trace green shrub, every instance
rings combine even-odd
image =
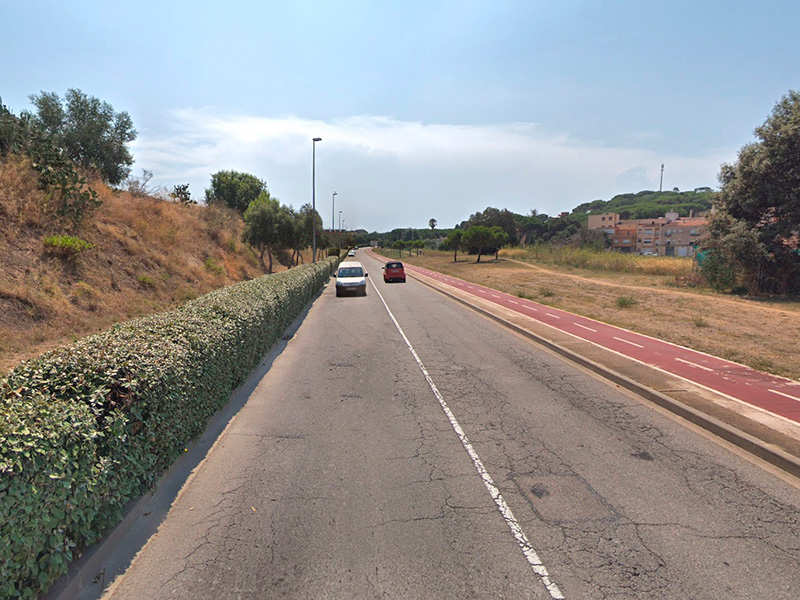
[[[332,259],[223,288],[198,298],[176,310],[115,325],[112,329],[22,363],[0,382],[0,598],[33,598],[66,571],[67,562],[120,520],[125,503],[147,491],[190,441],[202,433],[210,416],[227,403],[233,390],[245,380],[268,350],[330,276],[337,261]]]
[[[94,247],[92,244],[78,237],[62,235],[48,236],[42,240],[44,245],[48,252],[68,258],[72,258],[89,249]]]
[[[137,280],[142,286],[150,288],[155,287],[155,280],[151,277],[147,275],[141,275],[137,276]]]
[[[637,300],[629,296],[621,296],[617,297],[615,303],[618,308],[623,308],[623,309],[632,307],[637,304],[639,304]]]
[[[221,275],[225,273],[224,267],[216,263],[213,258],[209,257],[204,262],[205,268],[209,271],[217,275]]]

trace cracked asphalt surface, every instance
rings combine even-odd
[[[165,522],[104,596],[112,599],[389,598],[547,598],[551,597],[531,569],[372,286],[366,298],[336,298],[331,284],[314,304],[305,321],[175,501]],[[800,490],[637,400],[411,279],[405,284],[383,284],[379,262],[360,255],[376,284],[557,585],[567,599],[702,599],[797,598],[800,587]]]

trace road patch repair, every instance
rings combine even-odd
[[[639,360],[635,354],[645,352],[645,343],[652,338],[513,296],[412,265],[406,265],[407,274],[424,284],[490,318],[613,384],[691,423],[796,478],[800,478],[800,386],[797,382],[760,373],[737,364],[664,342],[668,350],[647,351],[661,356],[666,352],[676,355],[671,358],[680,369],[671,372]],[[727,392],[754,385],[735,379],[736,371],[747,370],[761,387],[754,402],[737,398]],[[611,330],[615,332],[611,337],[616,347],[605,347],[583,338],[581,333]],[[723,392],[713,389],[706,383],[711,375],[722,381]],[[378,260],[388,260],[370,252]]]

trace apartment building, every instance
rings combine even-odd
[[[608,214],[593,215],[589,215],[588,220],[588,227],[590,230],[595,229],[601,229],[610,235],[614,234],[614,231],[620,221],[619,215],[615,213],[606,213]]]
[[[611,248],[618,251],[647,255],[670,256],[694,256],[696,242],[705,229],[707,222],[706,217],[680,217],[676,212],[667,212],[664,217],[653,219],[623,220],[615,213],[589,216],[588,225],[589,229],[600,229],[607,232],[611,241]]]
[[[609,236],[611,241],[611,248],[614,250],[627,253],[632,253],[636,251],[637,232],[637,228],[636,224],[623,223],[617,225]]]

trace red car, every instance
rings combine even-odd
[[[406,282],[406,277],[404,268],[402,263],[397,261],[389,262],[383,267],[383,277],[385,282],[395,281]]]

